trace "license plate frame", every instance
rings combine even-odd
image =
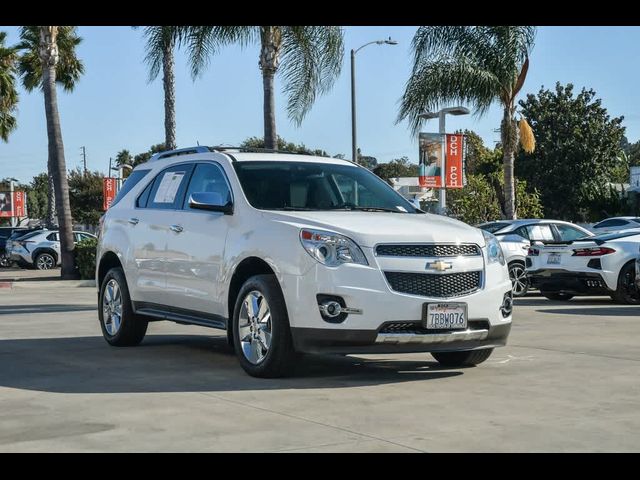
[[[552,265],[557,265],[561,264],[561,254],[557,253],[550,253],[547,259],[547,264]]]
[[[464,302],[429,302],[423,304],[422,317],[422,321],[423,327],[429,330],[464,330],[468,328],[468,304]],[[436,317],[433,315],[452,315],[452,317],[444,318],[440,316]],[[462,319],[455,314],[462,315]]]

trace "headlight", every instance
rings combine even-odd
[[[503,252],[499,242],[496,236],[486,231],[482,230],[483,235],[486,243],[487,251],[488,263],[498,262],[502,265],[505,265],[505,260]]]
[[[302,229],[300,233],[300,239],[302,244],[305,249],[314,259],[323,264],[331,267],[338,266],[344,263],[353,263],[357,264],[368,265],[366,258],[357,244],[347,237],[334,233],[320,230]]]

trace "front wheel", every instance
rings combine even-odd
[[[526,295],[528,291],[529,287],[529,283],[526,274],[525,267],[522,263],[518,262],[514,262],[509,265],[509,276],[512,283],[512,293],[514,297],[522,297]]]
[[[145,336],[148,324],[148,320],[134,313],[132,306],[124,273],[121,268],[113,268],[108,271],[101,284],[98,309],[100,324],[103,336],[108,343],[113,346],[134,346],[139,344]]]
[[[612,299],[618,303],[625,304],[631,304],[633,305],[640,304],[640,294],[635,284],[635,266],[634,262],[630,262],[623,267],[620,272],[616,291],[611,295]]]
[[[245,282],[238,295],[234,309],[233,324],[233,331],[234,349],[242,367],[248,374],[255,377],[268,378],[280,377],[289,373],[294,365],[295,353],[284,298],[276,278],[272,275],[256,275]]]
[[[446,367],[456,367],[475,366],[483,362],[489,358],[493,351],[493,348],[469,351],[449,352],[432,352],[431,355],[442,365]]]

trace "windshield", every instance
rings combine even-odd
[[[268,161],[242,161],[233,164],[245,194],[250,204],[257,209],[272,210],[357,210],[402,213],[421,213],[385,182],[366,169],[350,165],[328,163]]]
[[[479,228],[486,231],[490,233],[495,233],[500,230],[510,225],[509,223],[503,222],[493,222],[495,223],[490,223],[482,225],[479,225],[478,228]]]

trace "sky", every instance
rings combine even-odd
[[[161,77],[149,83],[144,57],[144,43],[141,31],[122,26],[78,27],[83,41],[77,50],[85,65],[85,73],[71,94],[57,90],[67,168],[75,168],[82,164],[81,146],[86,148],[88,169],[107,173],[110,158],[123,148],[137,154],[164,140],[164,116]],[[285,97],[280,81],[276,82],[276,117],[278,134],[287,140],[326,150],[329,154],[351,156],[350,51],[370,41],[392,37],[399,45],[371,45],[357,53],[356,69],[358,145],[364,154],[385,162],[404,156],[417,163],[417,141],[411,134],[406,122],[395,124],[399,102],[411,69],[411,41],[417,27],[401,26],[345,26],[345,54],[342,72],[331,91],[318,99],[299,128],[287,118]],[[573,83],[576,90],[585,87],[594,89],[611,116],[625,116],[626,137],[632,142],[640,140],[640,90],[636,87],[640,69],[640,27],[553,27],[539,27],[526,82],[519,98],[538,91],[542,87],[553,88],[556,82]],[[177,141],[179,147],[226,144],[237,145],[249,136],[262,136],[262,82],[258,66],[259,46],[241,48],[231,46],[214,56],[205,74],[193,81],[183,52],[176,53],[176,85]],[[21,88],[17,127],[6,144],[0,141],[0,178],[13,177],[28,183],[33,176],[46,170],[47,142],[43,95],[38,91],[28,93]],[[494,105],[482,118],[475,115],[447,117],[447,130],[472,129],[491,147],[499,140],[500,108]],[[18,27],[0,27],[8,33],[7,44],[18,43]],[[437,131],[437,119],[424,124],[423,131]]]

